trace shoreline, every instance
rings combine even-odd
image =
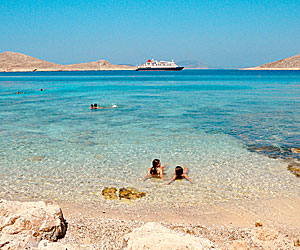
[[[60,72],[96,72],[117,71],[136,71],[136,69],[134,68],[116,68],[114,69],[75,69],[61,70],[49,69],[42,70],[44,69],[35,70],[29,69],[31,70],[26,69],[22,70],[0,70],[0,73],[23,73],[44,72],[51,72],[55,73]],[[236,68],[230,69],[224,68],[226,69],[208,68],[188,68],[183,70],[204,70],[202,71],[211,70],[229,70],[256,71],[281,71],[279,70],[286,71],[300,71],[300,68],[260,68],[255,67],[251,68]]]
[[[54,249],[66,249],[73,250],[86,249],[90,250],[95,249],[153,250],[172,249],[218,249],[223,250],[252,249],[297,249],[300,245],[300,196],[293,196],[263,200],[249,201],[243,200],[233,203],[226,203],[205,204],[196,207],[183,203],[177,208],[149,204],[142,207],[138,202],[130,203],[122,203],[121,207],[110,206],[100,202],[96,204],[87,203],[79,204],[71,201],[54,203],[50,201],[24,202],[0,200],[1,210],[0,248],[4,250],[9,249],[23,249],[27,248],[39,250]],[[11,220],[11,224],[4,222]]]
[[[275,70],[273,71],[283,70],[290,71],[294,70],[296,71],[300,70],[300,68],[264,68],[255,67],[251,68],[242,68],[238,70],[265,70],[270,71]]]
[[[194,207],[184,206],[177,208],[164,208],[157,206],[151,206],[141,209],[138,205],[125,203],[122,207],[115,208],[99,204],[95,205],[89,204],[78,204],[62,202],[59,203],[62,209],[65,218],[69,226],[66,236],[58,242],[64,244],[68,244],[72,243],[81,244],[81,248],[86,249],[96,249],[104,244],[112,247],[106,249],[120,249],[115,247],[122,245],[123,239],[129,233],[136,230],[149,223],[154,223],[159,224],[183,235],[191,235],[197,238],[205,238],[214,243],[216,249],[251,249],[255,246],[261,246],[265,249],[273,249],[274,245],[282,249],[292,249],[300,237],[300,211],[296,208],[300,207],[300,197],[288,197],[280,199],[274,199],[255,201],[241,201],[238,203],[225,203],[209,205],[204,205],[200,207]],[[261,220],[262,226],[255,224]],[[96,248],[89,248],[92,246]]]
[[[125,69],[118,68],[114,69],[84,69],[60,70],[28,70],[8,71],[4,71],[0,70],[0,73],[23,73],[44,72],[78,72],[88,72],[105,71],[135,71],[135,69]]]
[[[85,204],[70,202],[57,202],[64,212],[65,216],[85,214],[88,211],[90,215],[108,218],[113,218],[123,220],[127,219],[132,220],[137,219],[146,222],[183,223],[191,224],[194,223],[200,223],[206,226],[244,227],[254,225],[255,221],[262,220],[264,225],[272,226],[278,228],[286,226],[298,228],[300,231],[300,201],[300,197],[295,196],[289,197],[275,198],[247,201],[249,200],[242,200],[234,202],[224,202],[209,204],[204,204],[200,206],[192,206],[184,203],[177,207],[147,204],[140,205],[138,201],[124,202],[119,206],[111,206],[102,203],[94,204]]]

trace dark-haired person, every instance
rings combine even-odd
[[[97,103],[93,104],[95,105],[91,104],[91,109],[111,109],[119,107],[115,104],[112,104],[112,106],[104,106],[102,107],[97,105]]]
[[[180,166],[176,166],[175,171],[175,173],[171,180],[170,180],[164,184],[168,185],[172,182],[176,180],[177,179],[181,179],[185,178],[186,179],[192,183],[194,183],[188,176],[188,169],[185,165],[184,168],[184,169]]]
[[[145,181],[147,178],[154,177],[159,177],[163,179],[165,178],[163,176],[164,168],[167,164],[165,162],[164,166],[161,166],[161,163],[159,159],[154,159],[152,162],[152,168],[149,168],[147,172],[147,174],[144,179]]]
[[[91,109],[102,109],[106,107],[100,107],[96,104],[98,103],[93,104],[95,105],[91,104]]]

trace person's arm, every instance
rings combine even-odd
[[[170,179],[167,183],[166,181],[165,185],[168,185],[175,180],[177,176],[175,175],[171,178],[173,179]]]
[[[192,183],[193,184],[195,183],[189,178],[187,174],[183,174],[182,176]]]
[[[163,171],[162,167],[161,169],[160,167],[158,170],[159,177],[164,180]]]
[[[149,168],[147,172],[147,174],[144,178],[143,181],[144,181],[149,178],[150,178],[151,174],[150,175],[151,168]]]

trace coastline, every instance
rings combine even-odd
[[[266,68],[255,67],[251,68],[242,68],[238,70],[271,70],[269,71],[274,70],[288,70],[286,71],[295,70],[300,70],[300,68]]]
[[[46,69],[40,69],[34,70],[30,69],[12,70],[0,70],[1,73],[16,73],[21,72],[19,73],[26,72],[72,72],[81,71],[85,72],[94,71],[135,71],[135,68],[112,68],[108,69],[68,69],[64,70]]]
[[[191,224],[198,223],[208,227],[213,226],[238,227],[249,227],[255,224],[256,220],[261,220],[264,225],[280,228],[287,226],[290,228],[296,228],[300,230],[300,210],[297,208],[300,207],[300,197],[296,196],[288,197],[251,200],[241,200],[234,202],[222,202],[195,206],[184,203],[177,207],[147,204],[139,204],[139,201],[120,201],[120,207],[102,203],[85,203],[85,204],[73,202],[58,202],[66,217],[74,215],[87,214],[97,217],[112,218],[122,220],[139,220],[145,222],[182,223]]]
[[[110,249],[143,250],[150,249],[154,250],[171,249],[220,249],[224,250],[247,249],[297,249],[300,245],[300,212],[298,208],[300,204],[300,196],[291,196],[278,199],[257,200],[253,201],[242,200],[232,203],[227,202],[194,206],[183,203],[177,208],[164,206],[140,204],[136,202],[125,202],[119,201],[123,204],[118,207],[110,206],[101,202],[96,204],[86,203],[82,204],[70,202],[62,202],[54,203],[50,201],[24,202],[0,200],[1,215],[0,232],[0,248],[4,250],[9,249],[34,249],[38,250],[65,249],[73,250],[82,249]]]
[[[112,71],[136,71],[136,67],[123,68],[119,67],[121,68],[115,67],[117,68],[113,68],[93,69],[33,69],[29,69],[9,70],[1,70],[0,68],[0,73],[16,73],[37,72],[83,72]],[[251,68],[237,68],[232,70],[241,70],[248,71],[246,70],[253,71],[281,71],[279,70],[286,71],[300,71],[300,68],[264,68],[255,67]],[[187,68],[183,70],[213,70],[210,68]],[[212,69],[215,70],[228,70],[226,69]],[[231,70],[233,69],[228,69]]]

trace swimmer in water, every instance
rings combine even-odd
[[[91,104],[90,109],[107,109],[116,108],[119,107],[115,104],[112,104],[112,106],[104,106],[102,107],[97,105],[97,103],[93,104]]]
[[[161,163],[159,159],[154,159],[152,162],[152,168],[149,168],[147,172],[147,174],[144,178],[144,181],[149,178],[152,177],[158,177],[164,179],[163,175],[164,169],[167,164],[165,162],[164,166],[161,166]]]
[[[192,184],[194,183],[188,176],[188,169],[185,165],[184,168],[184,170],[181,166],[177,166],[175,169],[175,173],[171,180],[170,180],[164,184],[168,185],[172,182],[176,180],[177,179],[182,179],[184,178],[191,182]]]
[[[101,107],[100,105],[100,107],[96,104],[98,103],[93,104],[95,105],[91,104],[91,109],[102,109],[107,107]]]

